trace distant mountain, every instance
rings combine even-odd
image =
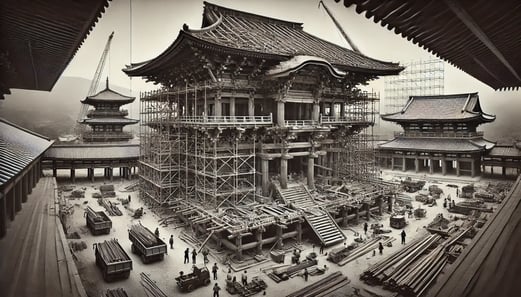
[[[85,98],[91,83],[88,79],[76,77],[61,77],[51,92],[20,90],[12,90],[12,95],[8,95],[5,100],[0,100],[0,117],[53,139],[57,139],[60,135],[72,133],[81,105],[80,101]],[[110,85],[111,89],[124,94],[130,94],[130,90],[117,86]],[[137,130],[137,125],[126,129],[133,130]]]

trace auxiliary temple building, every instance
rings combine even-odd
[[[128,110],[120,109],[122,105],[132,103],[136,98],[123,95],[110,89],[108,78],[105,89],[96,94],[87,97],[80,102],[95,107],[87,112],[86,117],[79,122],[83,126],[80,143],[64,144],[55,144],[44,154],[44,168],[53,170],[53,177],[57,177],[57,170],[62,169],[70,170],[71,181],[75,182],[76,170],[87,169],[87,178],[94,182],[95,168],[104,168],[104,178],[112,180],[114,175],[113,168],[119,168],[119,176],[123,178],[131,178],[132,170],[136,170],[139,157],[139,144],[130,142],[133,137],[132,133],[123,131],[123,126],[135,124],[139,121],[127,118]]]
[[[320,242],[329,245],[346,240],[336,222],[344,224],[363,215],[369,217],[370,207],[381,208],[385,186],[374,181],[377,173],[373,149],[368,140],[367,128],[373,124],[376,95],[360,91],[358,87],[381,75],[395,75],[404,69],[397,64],[379,61],[328,42],[305,32],[301,23],[285,21],[230,9],[205,2],[202,29],[194,30],[185,25],[172,45],[157,57],[142,63],[133,64],[123,70],[130,76],[140,76],[162,86],[160,90],[141,94],[141,155],[139,163],[140,194],[148,203],[166,205],[200,236],[236,252],[237,257],[250,248],[260,253],[263,247],[280,246],[287,239],[302,240],[303,228],[310,228]]]
[[[429,96],[411,96],[402,110],[396,113],[382,115],[383,120],[394,122],[402,127],[404,131],[395,135],[394,139],[379,145],[380,166],[394,170],[434,173],[474,176],[480,175],[481,159],[494,148],[495,144],[483,138],[483,132],[477,131],[477,127],[481,124],[495,121],[495,116],[486,113],[481,109],[478,93]]]

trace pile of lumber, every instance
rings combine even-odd
[[[151,279],[148,275],[142,272],[140,275],[141,276],[141,280],[140,282],[144,289],[148,297],[167,297],[167,295],[157,286],[155,281]]]
[[[116,239],[113,239],[106,241],[97,244],[97,249],[99,253],[106,263],[111,263],[123,261],[130,261],[130,259]]]
[[[417,239],[410,243],[403,249],[393,254],[389,257],[373,265],[361,275],[361,279],[370,284],[383,284],[385,288],[398,292],[405,296],[421,296],[425,291],[435,280],[447,263],[448,259],[447,250],[460,239],[464,236],[468,229],[464,229],[456,232],[444,242],[440,243],[442,237],[438,234],[434,234],[421,238]]]
[[[87,215],[92,221],[97,222],[102,222],[104,219],[104,217],[100,215],[96,212],[89,206],[86,210]]]
[[[285,297],[316,297],[329,296],[335,291],[345,286],[350,283],[347,277],[340,272],[336,272],[312,284],[294,292]]]
[[[317,264],[317,260],[315,259],[311,260],[307,259],[301,262],[301,263],[289,266],[284,268],[276,269],[272,272],[267,275],[273,280],[278,283],[282,281],[287,280],[291,277],[299,273],[300,271]]]
[[[337,264],[343,266],[350,262],[371,252],[377,249],[380,241],[385,246],[396,239],[393,237],[384,236],[380,237],[377,237],[370,240],[359,246],[350,252],[344,259],[340,260]]]
[[[124,289],[122,288],[118,288],[114,289],[108,289],[105,293],[104,297],[128,297],[128,295]]]
[[[100,199],[98,199],[98,203],[106,209],[109,215],[114,216],[122,216],[123,214],[119,208],[113,203],[102,198]]]
[[[487,205],[482,202],[484,201],[474,200],[466,200],[468,201],[463,201],[458,203],[454,206],[450,208],[449,209],[450,212],[458,213],[468,215],[474,210],[475,210],[483,212],[493,212],[493,209],[488,207]]]
[[[158,238],[147,228],[140,224],[136,224],[131,226],[129,231],[133,236],[147,247],[155,246],[159,243]]]

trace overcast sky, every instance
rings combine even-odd
[[[191,28],[200,28],[202,19],[203,0],[114,0],[100,19],[62,75],[92,79],[100,56],[110,32],[116,31],[107,67],[111,82],[122,87],[131,88],[133,96],[138,96],[140,91],[158,88],[151,84],[146,84],[139,78],[130,79],[120,70],[130,62],[139,62],[154,58],[168,47],[176,38],[184,22]],[[404,63],[433,57],[428,52],[355,12],[353,7],[345,8],[340,0],[339,4],[331,0],[325,0],[327,4],[350,37],[365,55],[381,60]],[[342,46],[349,47],[323,8],[318,9],[318,1],[278,0],[214,0],[210,2],[231,8],[291,21],[303,22],[305,31]],[[463,72],[446,63],[445,68],[445,93],[479,92],[483,108],[492,113],[506,107],[514,114],[521,114],[521,105],[512,106],[513,100],[518,98],[521,92],[507,91],[497,92]],[[383,83],[377,83],[371,85],[383,94]],[[521,131],[521,124],[517,124],[515,131]],[[86,94],[78,94],[79,101]]]

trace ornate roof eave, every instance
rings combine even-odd
[[[493,119],[483,117],[481,114],[476,115],[472,117],[461,118],[457,119],[442,119],[444,118],[436,119],[420,119],[422,118],[414,119],[396,119],[388,117],[389,116],[397,114],[395,113],[396,114],[381,115],[381,118],[386,121],[398,123],[402,123],[427,122],[427,123],[432,122],[439,122],[443,123],[448,122],[454,123],[461,122],[470,122],[474,121],[483,122],[491,122],[495,120],[495,116]]]
[[[242,56],[277,61],[287,61],[295,56],[280,55],[267,53],[254,52],[247,50],[228,47],[203,40],[191,35],[189,32],[181,30],[177,38],[165,51],[155,58],[147,61],[130,65],[121,70],[129,76],[146,76],[163,68],[165,63],[172,61],[176,54],[177,54],[188,45],[210,50],[225,54],[234,54]],[[405,68],[402,67],[395,70],[387,70],[369,69],[352,66],[333,64],[329,64],[341,71],[348,71],[368,74],[381,75],[395,75],[402,71]]]
[[[85,104],[94,105],[98,103],[113,103],[115,104],[124,105],[132,103],[135,99],[133,97],[132,99],[120,100],[100,99],[85,98],[84,100],[80,100],[81,103]]]

